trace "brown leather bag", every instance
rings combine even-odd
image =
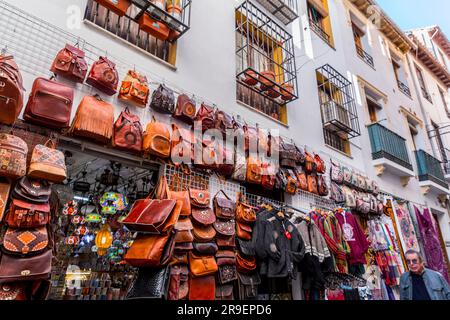
[[[166,114],[173,114],[175,110],[175,97],[173,91],[169,88],[163,84],[161,84],[156,91],[153,92],[152,99],[150,107],[158,112]]]
[[[59,51],[51,67],[50,71],[60,76],[68,79],[75,82],[83,83],[87,73],[88,65],[85,59],[85,55],[84,51],[72,45],[66,44],[65,48]]]
[[[328,196],[329,192],[328,185],[327,187],[326,181],[323,175],[321,175],[317,177],[317,184],[318,194],[321,196]]]
[[[52,250],[47,250],[43,253],[35,256],[26,257],[7,255],[9,254],[2,254],[0,258],[0,283],[9,283],[17,281],[28,281],[44,279],[48,279],[50,275],[52,266],[52,259],[53,257]]]
[[[202,128],[203,132],[204,132],[209,129],[213,129],[215,126],[215,113],[214,108],[209,106],[202,102],[201,106],[198,111],[196,116],[195,121],[200,121],[202,124]]]
[[[216,236],[216,232],[212,225],[202,225],[197,223],[193,223],[194,228],[193,231],[195,241],[198,242],[204,243],[211,242]]]
[[[105,57],[100,57],[99,60],[94,63],[85,82],[107,95],[112,96],[117,93],[118,83],[119,78],[115,63],[114,63]]]
[[[41,253],[48,248],[49,244],[49,237],[46,226],[42,227],[29,229],[16,229],[8,228],[3,238],[3,249],[9,254],[26,256],[27,255],[36,255]]]
[[[317,186],[317,179],[316,175],[312,174],[311,174],[307,176],[308,186],[308,192],[315,194],[319,194]]]
[[[227,248],[234,249],[236,245],[235,242],[235,235],[228,237],[217,236],[216,241],[219,248],[219,249],[223,249]]]
[[[238,238],[243,240],[248,241],[252,239],[252,227],[246,224],[245,224],[238,222],[236,224],[236,234]]]
[[[258,150],[250,150],[250,148],[257,148],[258,146],[258,132],[257,128],[249,126],[250,125],[246,124],[243,127],[245,138],[245,149],[246,153],[252,152],[250,153],[256,153]]]
[[[230,199],[226,193],[222,190],[220,190],[215,196],[213,202],[214,210],[217,217],[223,219],[234,219],[236,215],[236,203]],[[225,197],[226,198],[220,197],[219,198],[219,193],[222,193]]]
[[[138,235],[124,257],[124,260],[132,266],[137,267],[160,267],[168,264],[172,256],[175,247],[174,232],[170,232],[162,235]]]
[[[218,249],[218,247],[216,243],[215,242],[205,243],[200,243],[196,242],[194,243],[193,244],[194,254],[195,254],[199,256],[213,256],[217,253]]]
[[[205,190],[193,189],[195,188],[190,188],[189,191],[191,201],[191,205],[194,207],[203,209],[204,208],[209,208],[210,206],[210,195],[209,191]]]
[[[314,161],[316,165],[316,169],[317,173],[324,174],[326,173],[326,165],[322,158],[317,154],[314,154]]]
[[[99,4],[105,7],[109,10],[121,17],[125,16],[128,9],[131,5],[131,0],[96,0]]]
[[[144,134],[143,145],[143,150],[147,153],[162,158],[167,158],[170,156],[171,146],[171,135],[169,130],[167,126],[163,123],[159,122],[153,117],[151,122],[147,126],[146,130]]]
[[[143,130],[138,116],[131,113],[127,107],[124,112],[123,110],[114,124],[113,144],[115,148],[122,150],[129,151],[135,153],[139,153],[142,151],[143,137]]]
[[[113,135],[114,121],[114,107],[109,103],[100,98],[97,94],[96,96],[85,96],[80,103],[78,108],[70,130],[73,135],[90,139],[102,144],[108,144]]]
[[[169,263],[169,265],[188,265],[188,253],[186,252],[179,252],[175,250],[175,251]]]
[[[233,292],[234,288],[233,284],[228,284],[226,285],[217,285],[216,288],[216,300],[226,301],[230,301],[234,300],[234,297]]]
[[[182,94],[178,96],[176,108],[173,117],[182,121],[190,125],[192,125],[194,121],[196,114],[196,105],[195,101],[184,94]]]
[[[192,233],[193,227],[191,220],[188,218],[184,218],[186,219],[179,219],[175,225],[174,230],[175,228],[175,243],[181,243],[192,242],[194,241],[194,237]]]
[[[69,127],[72,107],[74,96],[74,92],[73,88],[55,81],[43,78],[37,78],[33,84],[32,90],[23,115],[25,121],[36,124],[55,129],[61,129]]]
[[[246,202],[245,198],[241,195],[240,194],[240,199],[237,205],[236,218],[237,221],[246,224],[251,224],[255,222],[256,220],[256,213],[254,207],[253,207],[247,203]]]
[[[13,124],[21,113],[23,106],[23,94],[25,89],[23,87],[23,80],[21,74],[17,65],[14,61],[12,56],[0,56],[0,122],[9,125]]]
[[[223,111],[217,110],[215,114],[215,128],[221,131],[224,137],[227,133],[232,134],[233,132],[234,126],[232,117]]]
[[[169,281],[169,285],[168,300],[181,300],[185,299],[188,295],[189,289],[189,282],[188,284],[189,276],[189,270],[187,266],[181,265],[176,265],[171,267]]]
[[[25,176],[27,172],[27,161],[28,147],[26,143],[20,138],[10,134],[0,133],[0,157],[1,161],[0,172],[0,176],[9,177],[7,178],[16,179]]]
[[[16,199],[12,199],[10,209],[6,217],[5,221],[9,227],[16,228],[37,228],[45,226],[49,222],[50,214],[50,206],[48,203],[42,204],[34,204]]]
[[[308,191],[308,187],[307,178],[306,174],[302,171],[304,170],[296,170],[295,172],[297,177],[298,183],[299,188],[304,191]]]
[[[219,219],[214,222],[213,226],[219,236],[226,237],[232,236],[234,235],[236,231],[235,220],[221,220]]]
[[[207,226],[211,225],[216,222],[216,217],[213,211],[209,208],[204,208],[206,209],[192,209],[192,219],[199,224]]]
[[[191,204],[190,200],[189,191],[187,190],[176,191],[172,191],[175,187],[176,183],[181,189],[185,188],[183,184],[181,179],[177,173],[172,176],[172,180],[171,187],[167,186],[167,180],[165,176],[162,179],[162,184],[166,186],[166,193],[168,199],[181,201],[182,205],[180,216],[186,217],[191,215]]]
[[[255,157],[250,156],[247,160],[247,174],[246,181],[249,183],[259,185],[262,183],[262,165],[260,160]]]
[[[192,277],[201,277],[209,275],[214,274],[218,271],[218,267],[214,256],[199,256],[190,251],[189,256],[189,265]]]
[[[180,164],[184,162],[188,164],[191,164],[195,162],[195,154],[194,150],[196,142],[194,132],[183,128],[179,128],[174,124],[172,124],[172,130],[173,132],[171,144],[171,155],[172,161],[176,164]],[[178,162],[177,158],[182,159]]]
[[[119,99],[123,101],[129,102],[138,107],[145,108],[148,102],[150,91],[148,84],[147,78],[135,71],[129,70],[125,78],[122,82],[119,93]]]
[[[276,180],[276,174],[274,165],[270,163],[262,163],[261,168],[262,172],[261,183],[262,187],[267,190],[273,190],[275,186]]]
[[[240,255],[239,251],[236,256],[236,262],[237,270],[239,273],[248,274],[253,273],[256,269],[257,265],[256,264],[256,258],[254,257],[248,257],[244,258]]]
[[[189,300],[215,300],[215,293],[216,283],[214,275],[207,275],[209,276],[197,277],[190,277],[189,284]]]

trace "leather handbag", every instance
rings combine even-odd
[[[189,256],[189,266],[192,277],[202,277],[214,274],[218,271],[218,267],[214,255],[210,256],[199,256],[190,251]]]
[[[172,150],[171,155],[172,161],[177,164],[185,163],[187,164],[191,164],[195,162],[195,154],[194,150],[196,141],[193,131],[188,130],[183,128],[179,128],[174,124],[172,124],[172,132],[173,130],[171,145]]]
[[[23,87],[23,80],[19,69],[12,56],[0,56],[0,83],[2,84],[0,87],[0,123],[4,123],[10,125],[16,121],[22,110],[23,106],[23,97],[25,89]]]
[[[160,267],[168,264],[174,251],[175,243],[174,231],[159,235],[147,235],[139,234],[129,249],[124,257],[125,261],[132,266],[137,267]]]
[[[212,243],[193,243],[194,253],[199,256],[213,256],[217,253],[218,249],[218,247],[216,243],[214,242],[210,242]]]
[[[162,41],[166,41],[169,37],[170,33],[170,28],[164,23],[156,20],[151,17],[149,13],[144,13],[140,18],[138,22],[139,24],[140,29],[145,32]]]
[[[99,4],[121,17],[125,16],[128,9],[131,5],[131,0],[96,0]]]
[[[195,101],[184,94],[182,94],[178,96],[177,103],[175,111],[173,115],[174,118],[180,120],[189,125],[193,125],[197,110],[196,109],[196,105]]]
[[[250,206],[246,201],[242,195],[240,195],[238,204],[237,205],[236,216],[236,220],[241,223],[246,224],[251,224],[255,222],[256,220],[256,213],[254,207]]]
[[[28,147],[26,143],[20,138],[10,134],[0,133],[0,157],[1,161],[0,172],[0,176],[15,179],[25,176],[26,174]]]
[[[230,301],[234,300],[234,296],[233,292],[234,288],[233,284],[228,284],[226,285],[217,285],[216,288],[216,295],[215,299],[217,300],[224,301]]]
[[[196,208],[209,208],[210,206],[210,195],[209,191],[205,190],[202,190],[191,188],[190,187],[189,191],[191,203],[192,206]]]
[[[308,192],[311,193],[319,195],[317,184],[317,177],[315,174],[311,174],[307,176],[308,188]]]
[[[10,209],[6,217],[5,221],[9,227],[14,228],[19,228],[23,229],[30,228],[37,228],[45,226],[49,222],[50,216],[50,205],[47,203],[39,204],[35,204],[16,199],[12,199]]]
[[[332,161],[331,162],[331,180],[336,183],[341,184],[344,182],[344,176],[340,165]]]
[[[248,160],[247,161],[247,176],[246,181],[251,184],[261,185],[262,181],[262,165],[260,160],[255,157],[249,156]]]
[[[247,124],[246,123],[243,127],[245,140],[245,152],[248,153],[256,154],[258,150],[257,151],[258,143],[258,131],[256,127],[252,127]]]
[[[321,176],[317,176],[317,190],[319,195],[324,197],[329,195],[329,190],[325,179],[323,175],[319,175]]]
[[[33,203],[42,204],[48,203],[50,196],[52,192],[49,183],[45,180],[39,180],[33,179],[26,177],[22,177],[16,184],[12,192],[13,198]]]
[[[173,91],[162,83],[154,93],[153,93],[151,102],[150,107],[156,111],[161,113],[168,114],[173,114],[175,110],[175,97]]]
[[[308,187],[307,178],[306,174],[302,171],[304,170],[297,170],[295,171],[298,183],[298,185],[299,189],[304,191],[308,191]]]
[[[312,157],[310,153],[305,151],[305,162],[304,169],[307,174],[310,174],[316,172],[316,164],[313,157]]]
[[[216,236],[216,232],[212,225],[202,225],[197,223],[193,223],[194,228],[193,231],[195,241],[198,242],[204,243],[211,242]]]
[[[245,153],[241,153],[237,149],[235,153],[235,164],[234,169],[232,175],[232,179],[233,179],[240,182],[245,182],[247,177],[247,162],[246,158]]]
[[[247,274],[243,274],[238,272],[239,294],[241,300],[255,299],[258,295],[258,287],[261,283],[261,279],[258,273]]]
[[[143,137],[143,129],[138,116],[131,113],[127,107],[124,112],[123,110],[114,124],[113,140],[113,144],[115,148],[135,153],[139,153],[142,151]]]
[[[175,251],[172,256],[171,261],[170,259],[169,265],[173,266],[174,265],[188,265],[188,253],[186,252],[178,252],[175,248]]]
[[[71,127],[70,131],[73,135],[86,138],[102,144],[108,144],[113,135],[114,125],[114,107],[109,103],[100,98],[100,96],[96,95],[94,96],[85,96],[80,103]]]
[[[170,132],[168,128],[165,124],[161,122],[157,122],[155,118],[153,117],[151,122],[147,126],[146,130],[144,134],[143,143],[143,149],[145,153],[156,156],[162,158],[168,158],[171,153],[171,136]]]
[[[238,279],[237,273],[237,269],[235,264],[235,259],[227,258],[221,258],[223,259],[218,259],[219,270],[218,271],[218,279],[220,284],[226,284],[234,281]],[[230,262],[234,262],[234,263],[231,264]]]
[[[237,245],[239,252],[240,252],[246,256],[248,256],[252,257],[256,255],[255,247],[251,241],[246,241],[239,239],[237,241]]]
[[[267,190],[273,190],[275,187],[276,181],[276,177],[275,166],[271,163],[266,162],[268,163],[262,163],[261,168],[262,172],[261,183],[262,187]]]
[[[234,127],[233,122],[233,118],[229,115],[223,111],[217,110],[215,114],[215,128],[221,131],[224,137],[228,134],[226,133],[232,134],[233,132]]]
[[[289,168],[296,168],[299,160],[298,150],[294,143],[288,143],[281,139],[280,144],[280,164],[282,167]]]
[[[206,208],[208,209],[192,209],[192,219],[199,224],[207,226],[214,224],[216,221],[216,217],[212,209]]]
[[[134,106],[145,108],[148,102],[150,91],[147,78],[135,71],[129,70],[125,78],[122,82],[119,92],[118,98],[123,101],[132,103]]]
[[[225,237],[229,237],[234,235],[236,231],[235,220],[223,220],[219,219],[214,222],[213,226],[219,236]]]
[[[196,300],[215,300],[215,293],[216,283],[214,275],[207,275],[209,276],[195,277],[190,277],[189,284],[189,300],[193,301]]]
[[[169,200],[152,200],[150,198],[135,201],[128,215],[122,222],[130,231],[154,234],[166,234],[171,232],[179,218],[182,206],[181,201]]]
[[[325,174],[326,172],[326,165],[324,161],[322,159],[318,154],[314,154],[314,160],[316,167],[316,169],[317,173],[321,174]]]
[[[213,200],[213,205],[216,216],[221,219],[235,219],[236,215],[236,203],[232,200],[229,197],[223,190],[219,190],[221,191],[217,192]],[[220,193],[224,195],[226,197],[224,198],[219,196]]]
[[[105,57],[100,57],[98,61],[93,64],[89,73],[86,83],[92,86],[105,94],[109,96],[114,96],[117,92],[119,78],[115,63],[114,63]]]
[[[245,224],[238,222],[236,224],[236,234],[238,239],[241,239],[247,241],[251,240],[252,236],[252,227],[246,224]]]
[[[176,265],[171,267],[170,269],[169,286],[169,290],[167,300],[181,300],[185,299],[188,295],[189,291],[189,270],[187,266]]]
[[[44,145],[36,145],[33,151],[29,168],[28,175],[30,178],[47,180],[56,183],[61,183],[67,178],[65,159],[64,153],[54,148],[54,144],[52,140],[50,140]]]
[[[37,78],[34,82],[32,88],[23,116],[24,120],[31,123],[55,129],[62,129],[70,126],[70,121],[72,106],[74,98],[74,92],[73,88],[55,81],[43,78]]]
[[[57,75],[62,77],[78,83],[83,83],[87,75],[88,65],[85,58],[85,53],[80,49],[72,45],[66,44],[65,48],[59,51],[51,67],[50,71]]]
[[[4,178],[0,178],[0,222],[3,221],[3,217],[6,210],[7,202],[8,201],[11,188],[11,185],[8,180]]]
[[[201,122],[202,126],[202,131],[205,132],[206,130],[213,129],[215,126],[215,112],[214,108],[209,106],[204,103],[202,103],[196,115],[195,121],[197,121]]]
[[[171,186],[166,188],[167,199],[176,200],[181,201],[182,205],[180,213],[180,216],[187,217],[185,216],[190,216],[192,211],[191,206],[190,198],[188,190],[172,191],[175,187],[176,183],[180,189],[184,188],[183,182],[177,173],[172,176],[172,181]],[[167,186],[167,180],[165,176],[162,179],[162,184]]]
[[[48,248],[49,244],[49,236],[46,227],[39,227],[41,228],[25,229],[16,229],[8,228],[5,233],[3,239],[3,252],[13,255],[19,255],[24,257],[26,256],[37,255],[41,253]]]
[[[168,291],[169,267],[164,267],[162,268],[138,268],[137,274],[133,283],[125,299],[127,300],[140,299],[161,299],[167,295]]]
[[[216,241],[217,244],[221,250],[224,249],[233,249],[236,247],[235,240],[235,235],[227,237],[220,236],[217,236]]]
[[[246,274],[250,274],[254,272],[255,271],[257,266],[255,257],[247,257],[245,258],[240,255],[239,251],[236,255],[236,264],[237,270],[239,273]]]
[[[52,250],[47,250],[38,255],[23,257],[6,254],[2,254],[0,258],[0,283],[10,283],[18,281],[28,281],[44,279],[48,279],[51,272],[53,253],[52,255]]]
[[[175,243],[183,243],[192,242],[194,241],[194,237],[192,233],[193,227],[191,220],[188,218],[184,218],[186,219],[179,219],[175,225],[174,230],[175,228]]]

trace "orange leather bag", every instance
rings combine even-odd
[[[236,225],[236,234],[238,238],[242,240],[247,241],[251,240],[252,236],[252,227],[246,224],[243,224],[239,222],[237,222]]]
[[[255,157],[249,156],[247,160],[247,177],[246,179],[248,183],[260,185],[262,182],[262,164],[260,160]]]
[[[308,192],[319,195],[317,184],[317,176],[314,174],[310,174],[312,175],[308,175],[307,179],[308,183]]]
[[[191,252],[190,251],[189,256],[190,269],[192,277],[201,277],[209,275],[214,274],[218,271],[218,266],[214,256],[198,256]]]
[[[156,156],[162,158],[167,158],[170,156],[171,146],[171,135],[169,130],[167,126],[161,122],[157,122],[155,118],[153,117],[151,122],[147,125],[146,130],[144,134],[143,145],[143,150],[148,154]]]
[[[119,99],[124,101],[129,102],[139,107],[145,108],[148,102],[150,91],[148,86],[148,82],[146,77],[139,74],[138,72],[130,70],[125,78],[122,83],[119,93]]]
[[[257,265],[256,264],[256,258],[254,257],[248,258],[244,258],[240,255],[239,251],[236,256],[236,263],[237,271],[240,273],[246,274],[253,273],[256,269]]]
[[[217,233],[212,224],[210,225],[202,225],[197,223],[193,223],[194,228],[193,230],[194,238],[196,242],[205,243],[211,242],[216,236]]]
[[[172,150],[172,160],[175,164],[179,164],[188,162],[190,164],[194,163],[195,157],[194,148],[196,141],[193,131],[187,130],[188,129],[179,128],[174,124],[172,124],[172,129],[173,131],[171,144]]]
[[[256,213],[253,207],[247,203],[246,202],[242,195],[240,195],[240,199],[237,205],[236,216],[236,220],[241,223],[244,224],[251,224],[255,222],[256,220]]]
[[[189,191],[188,190],[176,191],[172,191],[177,184],[181,189],[185,189],[183,183],[178,174],[173,174],[171,186],[168,186],[167,179],[165,176],[162,179],[160,188],[164,188],[167,199],[180,201],[182,205],[180,216],[186,217],[191,215],[191,207]]]
[[[214,274],[202,277],[190,277],[189,284],[189,300],[206,300],[210,301],[215,300],[215,295],[216,283]]]

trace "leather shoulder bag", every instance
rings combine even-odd
[[[118,83],[118,73],[116,69],[116,65],[106,57],[100,57],[98,61],[93,64],[88,76],[86,83],[87,83],[105,94],[111,96],[115,95],[117,93]]]
[[[204,133],[207,129],[213,129],[215,126],[215,113],[214,108],[209,106],[202,102],[201,106],[198,111],[196,116],[195,121],[200,121],[202,125],[202,129]]]
[[[49,184],[46,180],[39,180],[33,179],[26,177],[22,177],[16,184],[12,192],[12,196],[16,199],[27,201],[33,203],[39,203],[43,204],[48,203],[52,191]]]
[[[50,71],[60,76],[68,79],[75,82],[79,83],[83,83],[86,76],[87,75],[88,65],[85,58],[85,53],[80,49],[72,45],[66,44],[65,48],[59,51],[51,67]]]
[[[34,204],[16,199],[12,199],[10,209],[7,215],[5,221],[9,227],[16,228],[37,228],[45,226],[49,222],[50,214],[50,206],[48,203],[42,204]]]
[[[184,94],[182,94],[178,96],[176,108],[173,117],[182,121],[190,125],[192,125],[194,121],[196,114],[196,105],[195,101]]]
[[[131,113],[127,107],[124,112],[123,110],[114,124],[113,143],[114,147],[122,150],[129,151],[135,153],[139,153],[142,151],[143,137],[143,130],[138,116]]]
[[[175,97],[173,91],[165,85],[161,84],[155,92],[153,93],[151,102],[150,107],[156,111],[161,113],[168,114],[173,114],[175,110]]]
[[[157,122],[155,118],[153,117],[151,122],[147,126],[146,130],[144,134],[143,143],[143,150],[148,154],[163,158],[167,158],[170,156],[171,148],[171,136],[170,132],[168,128],[165,124],[161,122]]]
[[[226,193],[222,190],[220,190],[215,196],[213,202],[214,210],[217,217],[223,219],[235,219],[236,213],[236,203],[230,199]],[[220,192],[225,197],[219,197]]]

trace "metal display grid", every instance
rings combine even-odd
[[[175,165],[166,164],[164,168],[164,174],[166,177],[168,185],[170,190],[176,192],[189,190],[187,188],[191,188],[203,190],[209,190],[210,182],[210,176],[202,174],[192,171],[190,173],[186,173],[181,167],[173,166]]]

